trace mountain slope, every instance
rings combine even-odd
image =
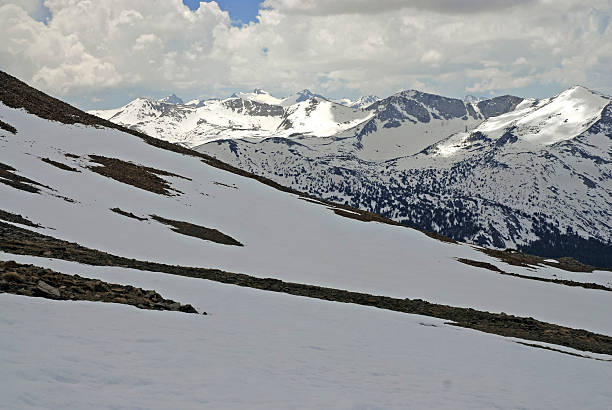
[[[366,109],[374,112],[373,117],[355,132],[355,154],[361,159],[373,161],[387,160],[416,153],[453,133],[474,128],[489,114],[493,114],[493,110],[485,107],[493,106],[498,107],[499,112],[511,111],[521,99],[508,96],[480,102],[481,106],[459,100],[421,92],[414,90],[401,92],[372,104]],[[481,113],[481,107],[486,110],[487,114]],[[501,101],[507,102],[504,106]]]
[[[392,296],[421,296],[423,291],[438,301],[445,302],[436,283],[448,282],[448,303],[463,305],[493,302],[478,291],[472,296],[452,289],[462,283],[503,280],[496,273],[483,279],[481,269],[458,262],[457,258],[486,262],[507,272],[533,276],[526,268],[497,260],[472,247],[439,240],[373,215],[289,193],[287,189],[242,173],[188,150],[167,144],[139,134],[126,134],[123,130],[101,127],[105,122],[100,119],[97,127],[51,121],[2,105],[1,119],[17,128],[17,134],[3,132],[1,141],[4,172],[1,185],[4,211],[20,215],[41,226],[34,231],[117,255],[154,262],[210,267],[358,291],[377,292]],[[507,278],[525,293],[531,282]],[[508,300],[509,308],[525,312],[525,304]],[[75,111],[57,119],[80,120]],[[550,277],[556,268],[541,266],[540,270]],[[222,234],[213,234],[197,227],[204,227]],[[82,113],[84,121],[97,119]],[[404,266],[409,259],[412,267],[408,272]],[[219,241],[224,235],[236,241]],[[562,321],[574,315],[566,311]],[[376,242],[370,239],[368,232],[377,236]],[[44,112],[45,107],[35,107],[36,112]],[[372,276],[372,266],[376,266],[377,274]],[[369,220],[383,223],[365,223]]]
[[[10,357],[0,366],[2,399],[11,407],[76,405],[85,408],[107,403],[111,406],[198,407],[205,402],[221,408],[256,402],[261,408],[284,407],[301,395],[313,406],[334,402],[354,393],[360,403],[383,403],[390,408],[416,402],[413,393],[421,391],[423,404],[432,398],[469,407],[499,404],[543,378],[551,382],[538,389],[539,396],[528,403],[606,403],[608,363],[612,349],[611,272],[571,272],[569,262],[488,251],[420,232],[369,213],[316,200],[184,148],[155,139],[79,111],[0,72],[0,120],[6,125],[0,132],[0,260],[11,260],[125,285],[153,288],[181,303],[191,303],[209,316],[147,311],[112,304],[44,300],[0,293],[2,311],[0,357]],[[580,380],[591,380],[593,389],[576,389],[576,383],[555,376],[569,367]],[[440,373],[462,386],[440,399]],[[13,272],[0,272],[0,286],[7,280],[17,280]],[[329,387],[320,400],[321,377]],[[406,348],[420,351],[417,363]],[[486,384],[468,375],[485,374]],[[370,378],[373,370],[380,372],[375,383]],[[406,381],[421,380],[415,389]],[[268,399],[257,401],[263,391]]]
[[[310,135],[320,137],[331,136],[355,127],[367,120],[373,115],[370,112],[359,109],[355,109],[346,107],[328,100],[316,97],[312,97],[288,107],[285,111],[282,122],[280,123],[274,136],[278,137],[298,134],[305,135]]]

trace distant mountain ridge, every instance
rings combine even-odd
[[[424,229],[438,232],[455,239],[498,248],[514,248],[549,257],[570,255],[584,262],[612,267],[612,110],[609,98],[580,87],[574,87],[553,98],[537,100],[506,96],[470,103],[412,91],[403,92],[373,104],[373,117],[354,128],[332,137],[318,138],[303,136],[280,139],[219,141],[196,148],[234,165],[318,196],[382,214],[393,219]]]
[[[375,212],[422,229],[438,232],[455,239],[498,248],[516,248],[547,256],[569,255],[595,265],[612,266],[612,169],[609,98],[579,86],[570,88],[556,97],[538,100],[507,95],[486,99],[472,98],[458,99],[412,90],[402,91],[383,99],[376,98],[365,108],[351,108],[348,100],[332,101],[305,90],[292,96],[290,105],[264,103],[256,100],[270,95],[260,90],[222,100],[208,100],[192,106],[137,100],[120,109],[97,114],[118,123],[217,157],[225,162],[313,195]]]

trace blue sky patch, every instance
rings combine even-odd
[[[216,0],[216,1],[221,9],[229,13],[233,25],[238,26],[252,22],[257,22],[256,17],[258,14],[262,0]],[[198,10],[201,0],[183,0],[183,3],[192,10]]]

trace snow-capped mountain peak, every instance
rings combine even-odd
[[[317,137],[334,135],[357,126],[373,116],[370,112],[358,109],[353,109],[314,95],[312,97],[287,107],[282,121],[277,130],[287,135],[296,134],[306,134]]]
[[[164,103],[178,105],[182,105],[184,104],[183,100],[174,94],[172,94],[168,96],[158,100],[159,102]]]
[[[473,130],[469,132],[459,133],[438,144],[436,149],[437,155],[448,156],[453,155],[465,149],[471,149],[474,144],[481,145],[484,138],[495,142],[496,146],[519,143],[517,149],[525,144],[540,146],[545,146],[571,139],[581,134],[599,120],[605,107],[610,103],[610,99],[581,86],[574,86],[564,91],[555,97],[541,100],[527,99],[518,104],[514,110],[505,114],[489,118]]]
[[[245,100],[253,101],[265,104],[272,105],[279,105],[282,100],[278,98],[273,96],[268,92],[260,88],[256,88],[251,92],[247,93],[241,92],[237,92],[231,95],[232,98],[239,98]]]
[[[302,90],[291,95],[284,98],[280,103],[282,106],[287,107],[301,102],[306,101],[312,98],[317,98],[326,99],[325,97],[319,94],[316,94],[307,89]]]

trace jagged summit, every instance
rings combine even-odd
[[[465,95],[463,99],[464,102],[469,103],[478,103],[479,101],[487,99],[486,97],[470,95]]]
[[[366,109],[366,108],[381,99],[377,96],[373,95],[366,95],[362,96],[355,100],[352,100],[348,98],[333,100],[335,102],[346,106],[352,108]]]
[[[325,97],[319,94],[316,94],[305,88],[304,90],[297,92],[282,99],[281,104],[282,106],[286,107],[314,98],[326,99]]]
[[[184,101],[175,94],[170,94],[172,95],[163,98],[157,101],[164,103],[179,105],[183,105],[184,103]]]

